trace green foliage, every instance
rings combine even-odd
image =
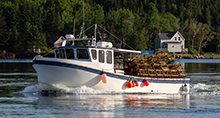
[[[216,53],[210,52],[212,53],[205,53],[202,55],[207,56],[220,56],[220,53]]]
[[[198,55],[197,49],[196,51],[194,48],[194,50],[190,52],[194,55]]]
[[[203,55],[206,53],[201,49],[200,50],[200,54]]]
[[[118,9],[117,11],[113,10],[112,10],[108,13],[106,17],[106,21],[107,29],[110,29],[111,33],[115,34],[115,35],[119,36],[120,40],[121,38],[123,42],[127,42],[126,41],[126,39],[129,39],[129,37],[132,33],[133,32],[134,16],[132,12],[130,10],[126,9]],[[123,43],[122,46],[123,47],[125,47]],[[119,30],[114,30],[114,29],[118,29]],[[122,43],[122,42],[118,42],[121,43]]]
[[[83,0],[8,0],[0,1],[0,50],[5,50],[8,52],[28,52],[32,51],[33,44],[34,45],[44,51],[50,51],[45,41],[51,36],[62,36],[69,33],[73,33],[74,19],[75,21],[75,27],[76,37],[79,34],[84,20],[85,22],[84,30],[95,23],[104,27],[127,44],[128,44],[135,49],[139,49],[143,50],[149,48],[153,49],[155,37],[160,29],[162,33],[172,31],[179,31],[184,36],[186,45],[185,47],[189,49],[193,54],[200,53],[202,54],[202,50],[209,50],[211,47],[213,51],[219,43],[220,31],[220,1],[216,1],[206,0],[204,3],[200,0],[185,1],[181,0],[164,1],[166,0],[125,0],[121,1],[113,0],[84,0],[84,10],[85,16],[83,19]],[[106,40],[112,41],[115,47],[118,43],[122,43],[111,36],[107,36]],[[89,36],[87,37],[93,36],[93,32],[87,32],[83,35]],[[126,45],[122,46],[126,48],[130,47]]]

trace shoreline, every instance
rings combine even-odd
[[[38,54],[34,53],[10,53],[2,54],[1,52],[0,57],[0,59],[32,59]],[[211,56],[195,55],[186,55],[188,56],[184,55],[175,55],[175,58],[178,59],[220,59],[220,56]],[[54,53],[40,53],[41,56],[48,57],[53,57],[54,55]]]
[[[200,56],[196,55],[182,56],[176,55],[176,58],[179,59],[220,59],[220,56],[208,56],[198,55]]]

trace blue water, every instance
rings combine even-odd
[[[56,118],[65,117],[69,118],[72,117],[142,117],[177,117],[181,118],[190,117],[200,117],[216,118],[220,116],[220,59],[207,59],[203,60],[197,59],[181,59],[180,62],[183,63],[188,76],[191,80],[190,94],[186,95],[162,94],[124,94],[106,90],[97,90],[84,86],[78,88],[70,89],[66,88],[65,92],[56,93],[47,95],[40,93],[37,82],[37,75],[35,71],[32,67],[31,60],[0,60],[0,117],[39,117],[58,117]]]

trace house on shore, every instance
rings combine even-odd
[[[62,36],[52,36],[48,38],[46,42],[47,42],[47,44],[51,47],[57,47],[62,45],[62,40],[66,39]]]
[[[188,53],[188,48],[185,48],[185,38],[181,35],[179,31],[173,32],[164,33],[160,33],[160,30],[155,39],[155,51],[166,51],[171,52],[184,53],[182,52]]]

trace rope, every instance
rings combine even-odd
[[[84,33],[85,32],[95,25],[94,23],[93,25],[88,28],[81,33]],[[77,37],[81,34],[79,34],[75,37]]]
[[[133,48],[127,44],[126,45],[125,41],[123,41],[117,37],[115,36],[104,28],[103,29],[100,25],[99,27],[101,28],[105,31],[111,35],[119,41],[120,41],[131,49],[134,50],[134,48]],[[83,33],[85,32],[95,25],[96,24],[94,24],[88,28],[80,33],[80,35],[79,33],[76,37],[80,36],[82,32]]]
[[[43,57],[49,54],[50,52],[47,53],[42,56]]]
[[[125,45],[134,50],[134,49],[123,41],[117,37],[115,36],[104,28],[103,29],[100,25],[99,27],[101,28],[111,35],[119,41],[122,41]]]

